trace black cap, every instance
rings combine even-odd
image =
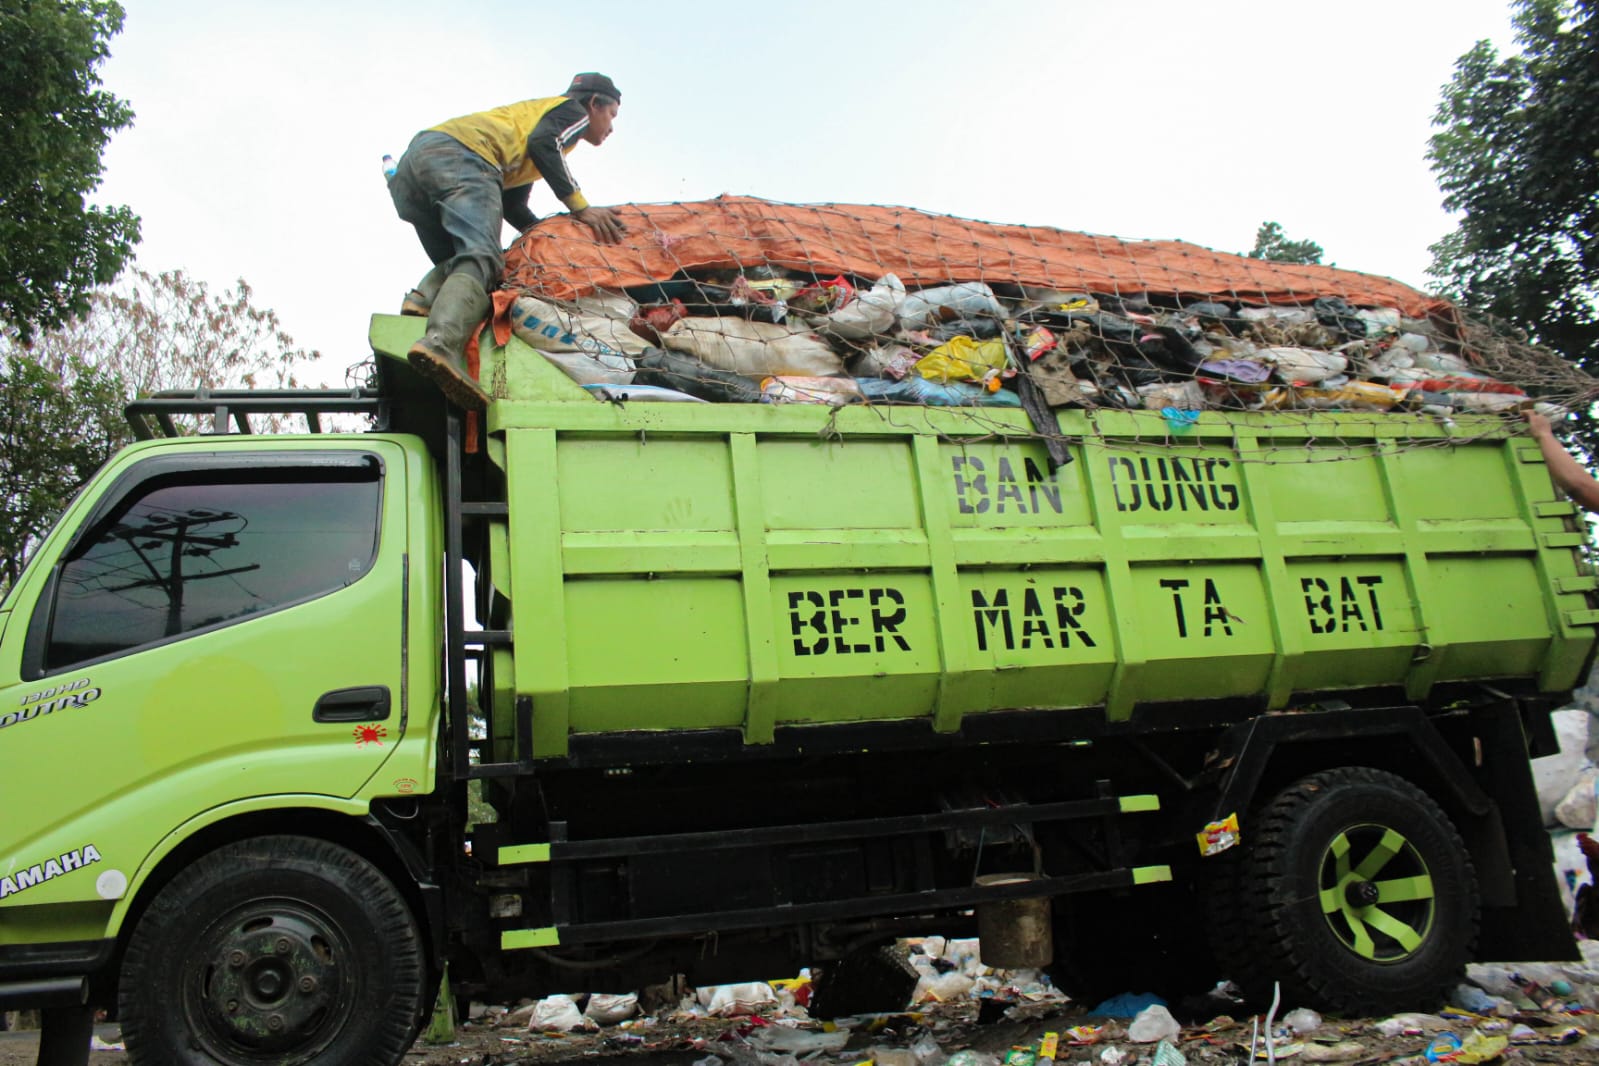
[[[620,93],[611,78],[603,74],[594,72],[575,74],[565,94],[571,96],[582,93],[599,93],[620,102]]]

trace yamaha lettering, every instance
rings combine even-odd
[[[0,877],[0,900],[101,861],[102,857],[94,845],[90,844],[83,847],[20,870],[11,875]]]
[[[1240,505],[1240,494],[1236,484],[1232,483],[1231,462],[1223,459],[1170,456],[1136,458],[1118,456],[1109,458],[1112,487],[1118,511],[1237,511]]]
[[[955,455],[952,459],[955,492],[958,509],[962,514],[1027,514],[1042,513],[1046,506],[1052,513],[1063,514],[1061,490],[1056,480],[1031,458],[1018,457],[1018,462],[1001,455],[992,471],[976,456]]]
[[[902,651],[910,651],[911,647],[898,628],[906,622],[907,614],[903,593],[893,588],[848,588],[788,592],[788,604],[795,656],[867,654],[885,652],[892,645]]]
[[[1317,634],[1382,631],[1384,627],[1378,593],[1383,578],[1377,575],[1358,575],[1351,577],[1303,577],[1301,583],[1311,633]]]
[[[1050,649],[1072,647],[1074,638],[1078,646],[1095,648],[1095,641],[1079,620],[1086,608],[1086,599],[1080,588],[1057,586],[1049,591],[1047,598],[1032,586],[1024,590],[1019,604],[1012,606],[1008,590],[997,589],[987,593],[980,589],[971,590],[977,646],[982,651],[989,650],[991,640],[1006,650],[1028,650],[1037,647]],[[1019,620],[1014,613],[1018,608],[1020,612]]]

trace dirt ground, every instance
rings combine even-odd
[[[758,1052],[754,1043],[762,1026],[748,1018],[674,1020],[669,1014],[659,1019],[638,1019],[594,1033],[543,1034],[481,1021],[460,1026],[456,1043],[444,1046],[417,1045],[405,1059],[406,1066],[511,1066],[515,1064],[606,1066],[689,1066],[713,1054],[726,1066],[792,1066],[793,1060],[771,1051]],[[850,1039],[844,1050],[809,1059],[819,1066],[849,1066],[875,1059],[879,1066],[899,1066],[913,1061],[906,1049],[929,1033],[946,1055],[968,1048],[1001,1059],[1014,1047],[1035,1048],[1046,1032],[1060,1033],[1059,1066],[1150,1066],[1159,1045],[1128,1040],[1127,1022],[1090,1018],[1082,1008],[1059,1002],[1022,1004],[990,1024],[979,1024],[977,1003],[969,1000],[908,1014],[865,1018],[850,1026]],[[1444,1019],[1458,1037],[1469,1037],[1474,1028],[1486,1036],[1515,1036],[1515,1041],[1489,1063],[1541,1063],[1590,1066],[1599,1059],[1599,1017],[1592,1013],[1541,1012],[1488,1020],[1460,1017]],[[1382,1035],[1375,1019],[1327,1020],[1319,1030],[1275,1045],[1276,1058],[1287,1063],[1338,1062],[1362,1066],[1429,1066],[1425,1053],[1437,1034]],[[1185,1027],[1175,1047],[1190,1066],[1248,1063],[1253,1018],[1216,1018]],[[32,1066],[37,1042],[35,1033],[0,1033],[0,1066]],[[121,1051],[97,1051],[90,1055],[91,1066],[123,1066],[127,1056]],[[1071,1031],[1078,1026],[1103,1026],[1095,1044],[1071,1044]],[[116,1026],[100,1026],[96,1036],[108,1043],[116,1043]],[[819,1031],[820,1023],[798,1022],[799,1030]],[[1267,1061],[1261,1048],[1256,1061]]]

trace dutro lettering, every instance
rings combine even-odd
[[[1232,464],[1226,459],[1171,457],[1131,457],[1117,456],[1109,458],[1113,492],[1118,511],[1129,512],[1147,508],[1154,511],[1235,511],[1241,506],[1238,486],[1218,480],[1218,471],[1228,471]]]
[[[1020,650],[1032,649],[1035,638],[1043,648],[1069,648],[1074,637],[1081,646],[1093,648],[1096,642],[1078,620],[1086,608],[1086,600],[1081,590],[1074,587],[1055,587],[1051,590],[1054,626],[1053,631],[1043,600],[1036,589],[1028,588],[1023,591],[1021,605]],[[979,588],[971,591],[978,650],[988,650],[991,630],[1006,650],[1017,650],[1018,644],[1008,590],[998,589],[987,595]]]
[[[1382,584],[1382,577],[1375,575],[1357,575],[1352,577],[1327,578],[1309,577],[1300,578],[1310,629],[1315,634],[1342,632],[1383,630],[1384,626],[1376,587]],[[1335,607],[1332,582],[1337,581],[1337,602]],[[1356,584],[1365,592],[1364,598],[1356,588]]]
[[[1233,636],[1231,623],[1235,617],[1225,607],[1213,579],[1205,578],[1203,582],[1203,636],[1223,635]],[[1184,592],[1192,583],[1187,579],[1160,579],[1159,586],[1172,592],[1178,638],[1189,638],[1188,618],[1184,602]]]
[[[1008,457],[1000,456],[991,480],[984,461],[974,456],[954,455],[952,459],[955,492],[958,509],[962,514],[1007,513],[1025,514],[1041,512],[1044,503],[1056,514],[1063,514],[1060,485],[1031,458],[1021,458],[1022,478],[1017,478],[1016,467]]]
[[[86,678],[82,682],[32,695],[29,700],[53,696],[0,717],[0,729],[69,708],[82,708],[95,701],[103,694],[99,687],[84,688],[80,691],[72,691],[62,695],[53,695],[69,688],[76,689],[89,683]]]
[[[81,868],[103,860],[95,845],[90,844],[19,871],[14,875],[0,877],[0,900]]]
[[[898,590],[890,588],[849,588],[841,589],[793,591],[788,593],[788,604],[795,656],[880,653],[886,651],[891,640],[901,651],[911,651],[911,645],[897,629],[907,618],[904,597]],[[869,609],[869,618],[862,619],[861,608]],[[868,627],[870,635],[859,631]]]

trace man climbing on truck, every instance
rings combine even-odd
[[[1529,410],[1524,415],[1532,437],[1537,442],[1554,481],[1574,502],[1589,512],[1599,512],[1599,483],[1570,452],[1564,448],[1554,434],[1553,426],[1546,416],[1536,411]]]
[[[563,159],[582,140],[598,147],[611,134],[621,95],[608,75],[590,72],[577,74],[563,94],[524,101],[452,119],[417,134],[398,163],[389,187],[399,217],[413,225],[434,266],[403,302],[402,313],[429,316],[427,332],[410,350],[408,361],[460,406],[479,411],[486,407],[487,395],[466,367],[464,348],[470,334],[489,311],[488,293],[498,282],[503,265],[500,238],[505,221],[524,232],[539,221],[528,207],[531,185],[542,177],[575,218],[589,227],[600,243],[617,244],[626,229],[613,210],[589,205]]]

